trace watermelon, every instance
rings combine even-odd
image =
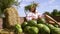
[[[39,19],[37,21],[38,24],[42,23],[43,25],[45,23],[45,19],[43,18]]]
[[[29,34],[38,34],[39,30],[37,27],[31,27],[29,30]]]
[[[15,31],[17,32],[21,32],[19,33],[23,32],[23,31],[20,24],[16,24],[15,27]]]
[[[50,30],[49,27],[44,24],[37,24],[37,26],[39,29],[39,33],[44,34],[50,34]]]
[[[50,30],[47,26],[43,26],[42,30],[41,28],[41,33],[44,34],[50,34]]]
[[[51,34],[60,34],[60,28],[56,27],[55,28],[52,24],[48,24],[48,26],[50,29]]]
[[[43,24],[37,24],[37,27],[40,29],[45,25]]]
[[[38,24],[39,29],[39,33],[44,34],[50,34],[50,31],[49,27],[44,24]]]
[[[18,32],[22,33],[23,31],[21,27],[20,29],[19,27]]]
[[[26,27],[28,23],[27,22],[23,22],[21,26],[22,26],[22,28]]]
[[[21,25],[20,24],[16,24],[15,27],[17,28],[21,28]]]
[[[60,25],[55,25],[57,24],[53,25],[58,28],[59,26]]]
[[[54,29],[54,26],[51,24],[46,25],[51,29]]]
[[[56,27],[53,29],[51,29],[51,34],[60,34],[60,28],[56,28]]]
[[[37,25],[37,21],[35,20],[32,20],[28,21],[28,23],[29,26],[33,26]]]
[[[28,32],[31,27],[32,26],[27,26],[24,28],[24,32],[27,32],[28,34]]]

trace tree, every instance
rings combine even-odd
[[[60,17],[60,10],[58,13]]]
[[[55,8],[51,14],[53,16],[58,16],[58,10],[56,9]]]
[[[44,14],[46,14],[50,16],[52,15],[50,13],[46,11]]]
[[[18,0],[0,0],[0,8],[1,12],[0,10],[0,15],[4,13],[4,9],[5,9],[12,6],[13,5],[18,5]]]

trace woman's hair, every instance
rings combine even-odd
[[[27,10],[31,11],[31,7],[32,9],[33,7],[35,12],[36,8],[38,5],[37,3],[32,3],[34,4],[31,4],[27,6],[25,6],[25,10],[27,11]]]
[[[34,12],[36,9],[36,7],[32,7],[28,9],[30,10],[28,11],[31,11],[31,8],[34,8]]]

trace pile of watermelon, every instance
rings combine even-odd
[[[26,34],[60,34],[60,30],[59,25],[55,24],[54,25],[47,23],[46,23],[44,19],[41,19],[37,20],[31,20],[23,23],[20,27],[20,31],[18,32],[24,32]],[[18,25],[17,27],[19,28]],[[19,29],[18,28],[18,30],[19,30]]]
[[[15,34],[18,34],[23,32],[22,28],[20,24],[16,24],[14,27],[14,30]]]

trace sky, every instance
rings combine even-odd
[[[52,12],[54,8],[55,9],[60,10],[60,0],[19,0],[19,3],[21,1],[20,5],[18,6],[21,6],[17,8],[19,16],[21,17],[25,17],[26,16],[25,13],[24,7],[30,4],[34,1],[34,2],[38,3],[38,6],[36,10],[39,12],[40,12],[41,16],[45,11]]]

